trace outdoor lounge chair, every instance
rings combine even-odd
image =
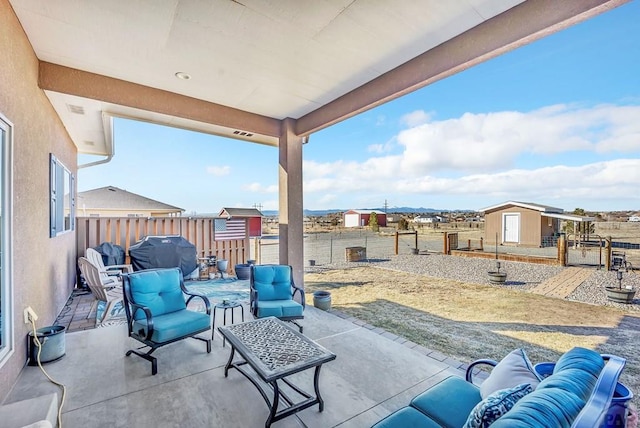
[[[97,311],[97,305],[100,301],[105,302],[106,306],[100,319],[96,318],[96,324],[100,324],[106,320],[115,304],[123,300],[122,286],[118,283],[112,282],[105,284],[102,281],[103,279],[98,270],[89,260],[84,257],[80,257],[78,263],[81,273],[85,280],[95,299],[90,308],[87,319],[91,314],[95,306]]]
[[[250,309],[255,318],[274,316],[282,320],[292,322],[303,332],[303,327],[294,320],[304,319],[303,313],[305,306],[305,295],[304,290],[294,284],[292,267],[287,265],[254,265],[251,270],[250,283]],[[300,302],[295,300],[296,293],[300,293]]]
[[[123,275],[124,283],[124,299],[128,330],[128,335],[132,338],[141,342],[146,345],[136,350],[130,349],[125,355],[136,354],[152,363],[152,375],[157,374],[157,359],[150,355],[160,347],[190,337],[204,341],[207,348],[207,354],[211,352],[211,337],[203,338],[195,335],[211,329],[211,308],[209,300],[206,296],[189,292],[184,285],[182,271],[178,268],[163,268],[144,270]],[[206,313],[187,309],[187,305],[195,296],[202,299],[206,309]],[[150,348],[145,354],[139,350],[146,347]],[[185,295],[189,296],[185,303]]]
[[[99,252],[92,248],[86,248],[85,257],[97,268],[101,278],[101,283],[104,285],[112,284],[117,285],[123,285],[120,276],[123,273],[128,273],[133,272],[132,264],[113,265],[105,266],[102,256]]]

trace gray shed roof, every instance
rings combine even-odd
[[[222,208],[218,216],[242,217],[263,217],[262,213],[256,208]]]
[[[511,201],[507,201],[502,203],[484,208],[479,210],[481,212],[493,211],[500,208],[508,206],[516,206],[520,207],[534,210],[539,211],[545,213],[564,213],[564,210],[560,208],[544,205],[528,202]]]
[[[78,192],[77,199],[77,208],[79,211],[84,209],[138,210],[166,211],[173,212],[183,212],[184,209],[161,202],[112,186],[107,186],[100,188],[94,189],[82,192]]]

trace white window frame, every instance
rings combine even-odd
[[[0,147],[1,155],[0,176],[1,180],[0,187],[1,212],[0,229],[0,264],[1,322],[0,334],[2,338],[0,348],[0,368],[8,361],[15,351],[15,338],[13,321],[14,317],[13,274],[13,251],[12,247],[13,225],[12,221],[13,215],[12,209],[13,179],[13,124],[0,113]]]
[[[75,176],[69,169],[52,154],[50,154],[50,237],[54,237],[75,230]]]

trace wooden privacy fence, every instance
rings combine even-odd
[[[249,242],[248,231],[244,239],[220,240],[214,241],[214,218],[162,217],[151,217],[147,218],[135,217],[77,217],[76,221],[77,233],[77,256],[84,256],[87,248],[94,247],[104,242],[109,242],[124,248],[126,256],[126,263],[129,263],[129,248],[146,236],[180,235],[196,246],[197,257],[203,257],[214,255],[219,259],[228,259],[231,270],[237,263],[245,263],[249,255]]]

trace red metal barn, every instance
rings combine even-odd
[[[376,210],[349,210],[344,213],[344,227],[361,227],[368,226],[370,218],[372,212],[375,212],[377,216],[378,225],[382,227],[387,226],[387,218],[386,214],[382,211]]]

